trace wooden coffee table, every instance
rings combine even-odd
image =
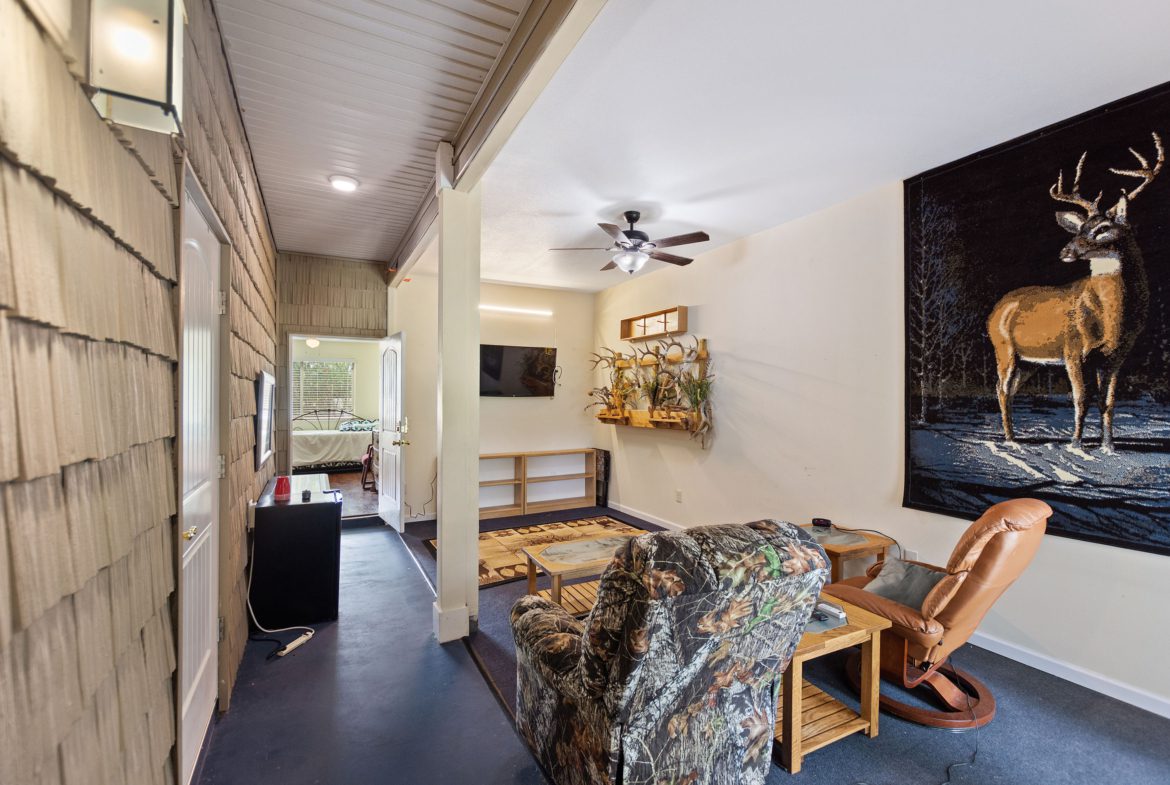
[[[833,597],[831,601],[843,606],[847,614],[847,624],[822,633],[807,633],[803,636],[783,677],[780,703],[777,709],[776,741],[780,743],[781,761],[792,775],[800,771],[804,755],[856,732],[863,732],[870,737],[878,736],[880,672],[880,632],[892,625],[889,620]],[[804,662],[860,644],[861,650],[861,683],[860,710],[856,711],[803,679]]]
[[[879,561],[883,560],[889,547],[895,544],[893,540],[883,536],[861,531],[851,531],[834,528],[827,532],[816,527],[806,525],[801,527],[809,532],[822,547],[829,558],[831,566],[831,581],[836,582],[842,579],[841,562],[875,555]]]
[[[561,605],[574,616],[588,613],[595,601],[598,582],[594,581],[563,587],[563,580],[600,575],[613,559],[614,551],[634,534],[611,533],[602,535],[525,547],[521,550],[527,558],[527,594],[545,596],[553,602]],[[537,591],[537,576],[538,568],[550,577],[552,587],[548,590]]]

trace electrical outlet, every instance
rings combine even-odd
[[[919,557],[917,551],[913,550],[906,549],[903,556],[904,560],[909,561],[917,561]]]
[[[680,489],[675,489],[675,499],[676,503],[683,503],[683,491]]]

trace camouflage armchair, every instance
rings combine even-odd
[[[557,785],[608,783],[627,785],[725,785],[763,782],[770,765],[779,675],[788,663],[830,570],[824,552],[798,527],[766,519],[746,524],[712,526],[637,536],[620,548],[602,577],[594,610],[582,623],[558,606],[532,595],[519,599],[510,612],[517,653],[517,722],[521,732]]]

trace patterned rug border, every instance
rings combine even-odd
[[[607,514],[603,514],[561,521],[503,528],[485,532],[480,532],[480,537],[486,534],[496,535],[509,532],[522,532],[528,528],[535,531],[544,530],[549,526],[561,527],[584,521],[594,522],[604,519],[625,528],[633,529],[643,532],[647,531],[640,527]],[[501,577],[488,583],[482,583],[478,586],[481,590],[525,580],[527,575],[522,574],[512,577]],[[437,560],[437,538],[422,539],[423,545],[432,558]],[[479,564],[483,565],[485,560],[479,559]]]

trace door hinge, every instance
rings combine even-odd
[[[226,461],[224,455],[217,455],[217,475],[218,479],[224,479],[226,476]]]
[[[221,289],[218,293],[218,315],[226,315],[227,309],[227,292]]]
[[[225,637],[225,618],[221,616],[218,619],[218,633],[217,642],[222,642]]]

